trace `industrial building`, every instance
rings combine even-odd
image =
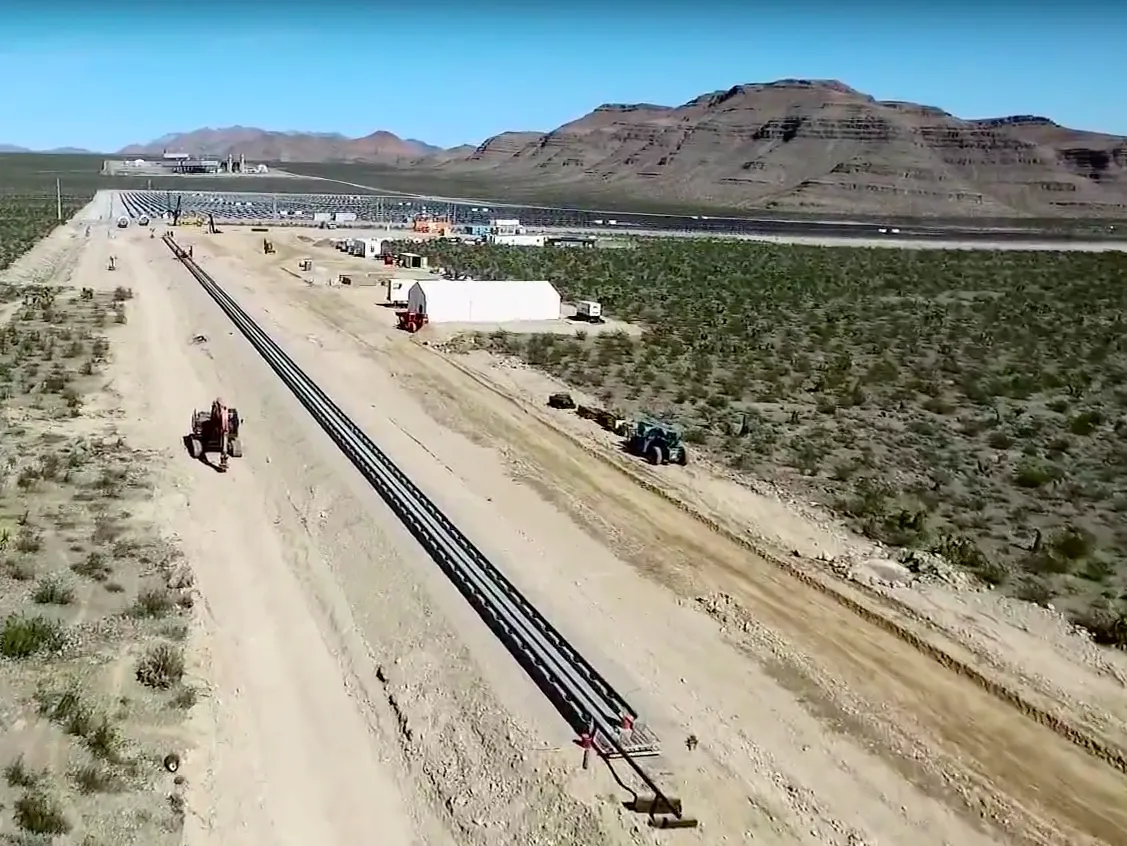
[[[429,323],[496,323],[557,320],[561,317],[561,296],[547,280],[530,281],[510,280],[435,280],[418,280],[407,293],[408,311],[425,316]]]

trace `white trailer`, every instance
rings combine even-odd
[[[598,323],[603,321],[601,308],[601,304],[596,301],[578,301],[576,304],[576,313],[575,318]]]
[[[356,221],[357,217],[355,213],[349,212],[336,212],[333,216],[334,220],[339,223]]]
[[[389,304],[400,306],[406,306],[408,303],[408,293],[411,287],[417,280],[413,279],[392,278],[387,280],[385,284],[386,292],[386,299]]]
[[[318,212],[313,214],[313,220],[316,222],[327,222],[333,219],[333,215],[328,212]]]
[[[545,236],[541,235],[517,234],[500,235],[496,234],[491,234],[488,238],[488,242],[493,245],[510,246],[531,246],[540,247],[544,246],[545,240]]]

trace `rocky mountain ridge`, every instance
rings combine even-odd
[[[701,95],[678,107],[649,104],[607,104],[548,133],[504,133],[486,141],[467,157],[433,165],[435,170],[520,183],[530,181],[559,192],[628,196],[776,211],[877,214],[1010,216],[1021,215],[1054,216],[1078,214],[1111,217],[1127,217],[1127,138],[1064,128],[1046,117],[1023,115],[964,120],[934,106],[897,101],[879,101],[836,80],[782,80],[738,86]]]

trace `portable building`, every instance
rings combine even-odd
[[[326,222],[332,219],[332,214],[328,212],[315,212],[312,219],[316,222]]]
[[[352,212],[335,212],[332,216],[336,222],[352,222],[356,221],[357,217],[356,213]]]
[[[502,235],[509,235],[524,234],[524,229],[519,219],[494,219],[490,221],[490,230],[493,234]]]
[[[398,266],[409,269],[426,269],[429,263],[428,258],[419,254],[406,252],[400,253],[397,257],[397,262]]]
[[[429,323],[501,323],[505,322],[555,320],[560,318],[561,298],[555,288],[546,280],[527,281],[519,280],[434,280],[418,280],[408,291],[408,310],[426,315]]]

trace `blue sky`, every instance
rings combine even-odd
[[[171,132],[238,124],[278,130],[338,131],[356,137],[379,129],[445,146],[478,142],[505,129],[551,129],[605,102],[681,103],[701,93],[749,82],[791,77],[836,78],[878,98],[926,102],[965,117],[1041,113],[1069,126],[1127,135],[1127,97],[1115,96],[1126,71],[1127,17],[1089,0],[1060,3],[891,3],[690,3],[679,0],[549,3],[472,0],[391,5],[323,0],[315,3],[196,0],[168,3],[121,0],[113,4],[4,0],[0,4],[0,78],[3,82],[0,142],[42,149],[67,145],[109,151]]]

